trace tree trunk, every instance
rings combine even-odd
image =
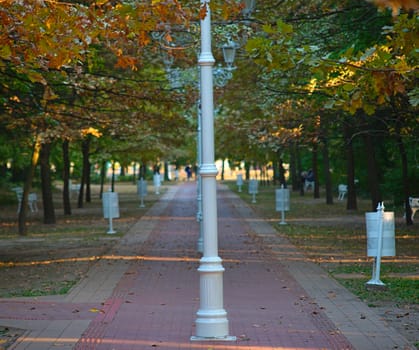
[[[86,188],[86,194],[85,199],[87,203],[91,203],[91,173],[90,152],[91,136],[89,135],[88,134],[85,146],[87,148],[84,150],[83,159],[83,171],[84,181]]]
[[[69,186],[70,182],[70,167],[69,146],[69,142],[68,140],[64,140],[62,144],[63,160],[63,203],[64,215],[71,215],[71,208],[70,195],[71,195]]]
[[[296,167],[297,171],[296,178],[296,190],[299,190],[301,196],[304,196],[304,181],[302,181],[302,174],[303,172],[301,160],[301,154],[299,144],[296,150]]]
[[[136,164],[134,161],[133,166],[133,182],[132,182],[134,186],[136,183]]]
[[[357,210],[357,200],[355,184],[355,160],[353,148],[352,135],[349,125],[345,122],[344,128],[345,144],[347,167],[347,184],[348,188],[347,197],[346,210]]]
[[[326,204],[330,205],[333,204],[333,198],[332,183],[330,171],[330,165],[329,152],[328,147],[327,136],[322,138],[324,139],[322,141],[323,145],[322,149],[323,159],[323,163],[325,180],[326,200]],[[315,177],[315,187],[317,182],[317,177]]]
[[[222,162],[221,176],[221,180],[224,180],[225,162],[225,160],[223,157]]]
[[[410,188],[408,176],[408,166],[407,153],[398,127],[396,139],[398,146],[402,164],[401,168],[402,172],[402,180],[403,192],[404,204],[406,216],[406,225],[414,225],[411,217],[412,212],[409,204]]]
[[[103,160],[101,165],[100,176],[100,194],[99,196],[101,200],[104,191],[104,187],[106,176],[106,162],[107,161]]]
[[[282,188],[287,188],[287,186],[285,178],[285,170],[283,165],[283,161],[282,158],[279,158],[278,164],[279,180],[280,185],[284,187]]]
[[[116,162],[112,161],[112,167],[111,184],[111,192],[115,192],[115,163]]]
[[[41,177],[42,195],[43,203],[44,221],[43,219],[44,224],[55,224],[56,222],[54,206],[53,199],[52,188],[51,171],[49,159],[51,150],[51,143],[43,143],[40,150],[40,171]]]
[[[27,216],[28,204],[28,196],[31,189],[32,183],[34,176],[36,167],[38,162],[41,145],[39,137],[37,137],[34,143],[31,161],[31,165],[28,172],[24,185],[20,210],[19,209],[18,222],[18,231],[19,235],[26,235],[27,233],[26,220]]]
[[[88,163],[88,159],[86,162],[86,158],[88,158],[89,148],[89,138],[87,137],[83,139],[81,147],[82,151],[82,159],[83,157],[82,164],[82,174],[80,183],[80,187],[78,199],[78,208],[83,208],[83,203],[84,193],[86,182],[87,175],[86,172],[86,164]]]
[[[169,165],[168,161],[164,161],[164,181],[169,181]]]
[[[297,159],[296,153],[296,149],[295,142],[291,142],[290,147],[290,176],[292,184],[292,188],[293,192],[298,190],[298,186],[296,184],[299,178],[297,172],[297,168],[296,166],[297,162],[296,157]]]
[[[245,162],[245,179],[246,181],[250,180],[250,163],[246,161]]]
[[[315,181],[314,184],[313,197],[316,198],[320,198],[319,184],[318,169],[318,147],[317,138],[313,144],[312,159],[312,169]]]
[[[368,182],[370,193],[371,199],[372,211],[376,211],[378,203],[382,202],[382,199],[379,187],[379,183],[378,168],[375,155],[375,150],[374,143],[372,137],[370,133],[366,132],[363,136],[367,160]]]

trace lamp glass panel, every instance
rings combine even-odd
[[[236,48],[233,46],[224,46],[223,49],[223,54],[225,62],[227,65],[231,65],[234,62],[235,58],[235,54]]]

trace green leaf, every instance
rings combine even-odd
[[[342,86],[342,87],[344,91],[348,91],[348,92],[353,90],[356,87],[353,84],[347,83]]]
[[[5,60],[9,60],[11,56],[11,52],[12,53],[9,45],[3,45],[0,49],[0,57]]]
[[[278,20],[277,23],[278,31],[281,33],[285,34],[289,34],[293,33],[293,26],[286,23],[281,20]]]
[[[270,25],[268,24],[266,24],[262,26],[263,31],[269,34],[272,34],[276,32],[274,28]]]

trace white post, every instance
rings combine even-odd
[[[203,253],[198,270],[200,274],[200,306],[197,312],[196,327],[196,336],[192,336],[190,340],[233,340],[237,338],[229,336],[227,313],[223,307],[223,274],[224,270],[221,259],[218,255],[218,246],[216,188],[216,179],[217,171],[214,158],[214,126],[213,103],[213,75],[212,70],[215,61],[211,51],[211,22],[209,1],[201,0],[201,6],[206,6],[207,12],[205,18],[201,20],[201,50],[198,62],[200,66],[201,84],[202,147],[202,162],[200,166],[200,172],[202,184],[202,203],[203,239],[204,245]]]

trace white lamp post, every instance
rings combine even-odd
[[[206,6],[207,12],[205,18],[200,20],[201,28],[201,50],[198,62],[200,69],[201,94],[202,138],[202,162],[200,166],[200,173],[202,184],[202,203],[203,253],[198,270],[200,274],[200,306],[197,312],[196,327],[196,335],[191,337],[191,340],[236,340],[234,336],[229,336],[227,313],[223,306],[223,274],[224,270],[221,259],[218,255],[218,246],[216,182],[217,169],[215,165],[214,148],[213,74],[212,70],[215,62],[211,49],[211,22],[209,1],[201,0],[201,6]]]
[[[228,80],[232,78],[232,72],[230,72],[236,68],[233,65],[235,57],[235,53],[237,49],[237,45],[233,42],[229,40],[229,44],[222,46],[224,60],[227,66],[226,68],[217,67],[216,69],[212,69],[213,75],[213,84],[220,87],[225,86]],[[198,187],[197,194],[198,211],[197,212],[197,220],[200,226],[197,247],[198,252],[203,253],[203,238],[202,215],[202,181],[200,171],[198,171],[197,178]],[[200,104],[198,100],[197,117],[198,122],[197,135],[197,157],[199,167],[202,163],[202,116]],[[199,87],[201,90],[201,81]]]
[[[200,173],[200,169],[198,169],[197,176],[197,208],[198,206],[197,214],[197,220],[199,224],[199,234],[197,244],[197,250],[199,253],[203,253],[203,235],[202,212],[202,181]],[[202,135],[201,120],[202,122],[201,114],[200,99],[197,103],[197,126],[198,124],[197,133],[197,155],[198,167],[200,167],[202,160]]]

